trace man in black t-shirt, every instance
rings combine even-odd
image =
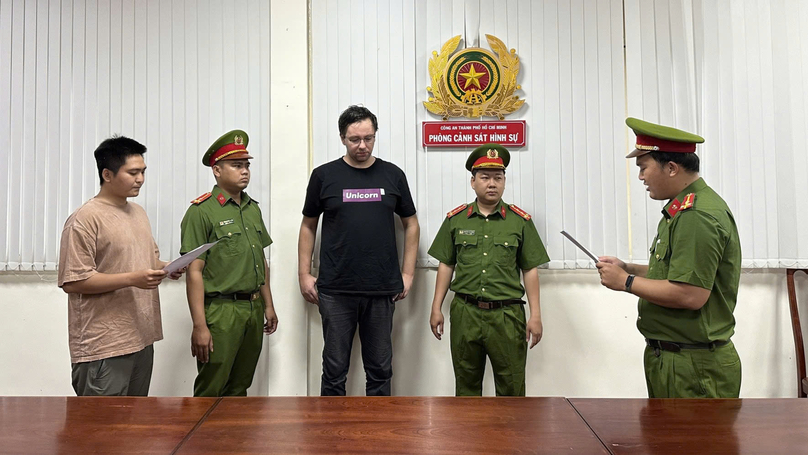
[[[358,324],[366,379],[366,395],[371,396],[389,396],[391,392],[392,364],[392,319],[396,301],[406,297],[412,284],[419,238],[419,227],[406,177],[402,170],[393,164],[372,156],[378,125],[376,116],[365,107],[351,106],[341,114],[338,122],[341,141],[347,147],[345,156],[315,168],[308,184],[298,245],[300,288],[305,300],[318,305],[322,320],[324,340],[321,396],[344,395],[353,338]],[[319,218],[322,213],[323,219],[319,275],[317,279],[311,275],[311,261]],[[403,265],[399,269],[396,245],[394,213],[400,216],[405,232]]]

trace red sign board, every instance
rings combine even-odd
[[[476,146],[491,142],[498,143],[504,146],[518,147],[526,145],[526,121],[509,121],[437,121],[423,122],[422,139],[423,147],[445,147]]]

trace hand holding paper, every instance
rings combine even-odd
[[[183,255],[166,265],[163,270],[170,274],[177,272],[185,268],[203,253],[208,250],[221,240],[221,239],[214,242],[204,244],[193,250]]]

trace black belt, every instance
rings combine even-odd
[[[245,293],[241,292],[225,294],[218,293],[216,294],[211,294],[206,297],[211,298],[230,300],[239,301],[237,300],[246,301],[252,301],[257,300],[260,296],[259,291]]]
[[[673,352],[678,352],[684,349],[705,349],[712,350],[715,348],[723,346],[730,342],[727,340],[718,340],[708,343],[699,343],[693,344],[646,339],[646,342],[649,347],[656,349]]]
[[[465,302],[476,306],[482,309],[496,309],[501,308],[505,306],[516,304],[522,304],[526,303],[523,300],[517,299],[490,301],[481,300],[470,295],[459,293],[454,294]]]

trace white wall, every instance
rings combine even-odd
[[[628,294],[611,292],[599,285],[595,271],[541,270],[544,339],[528,355],[527,394],[545,396],[596,397],[646,397],[642,366],[642,338],[635,328],[636,300]],[[55,286],[55,273],[0,276],[2,327],[0,334],[0,395],[72,395],[67,337],[66,295]],[[784,270],[744,272],[741,280],[735,341],[743,363],[742,397],[795,397],[796,376]],[[435,276],[433,269],[419,269],[410,298],[397,303],[394,333],[394,395],[453,395],[454,387],[448,339],[437,341],[429,332],[428,317]],[[165,339],[155,344],[155,362],[151,396],[191,396],[196,363],[189,353],[190,321],[182,282],[168,282],[160,286]],[[271,395],[300,394],[291,383],[308,388],[308,395],[318,395],[322,341],[320,319],[315,307],[309,307],[309,350],[284,349],[286,343],[273,341],[277,345],[267,350],[268,370],[259,370],[251,394],[264,394],[267,386]],[[349,375],[348,392],[352,395],[364,395],[364,376],[357,342]],[[298,309],[279,307],[279,341],[307,331],[305,325],[292,324],[289,315]],[[300,303],[295,282],[275,283],[277,300]],[[808,278],[801,274],[797,277],[803,312],[808,311]],[[493,381],[488,368],[483,392],[493,395]],[[273,376],[288,378],[268,384]]]

